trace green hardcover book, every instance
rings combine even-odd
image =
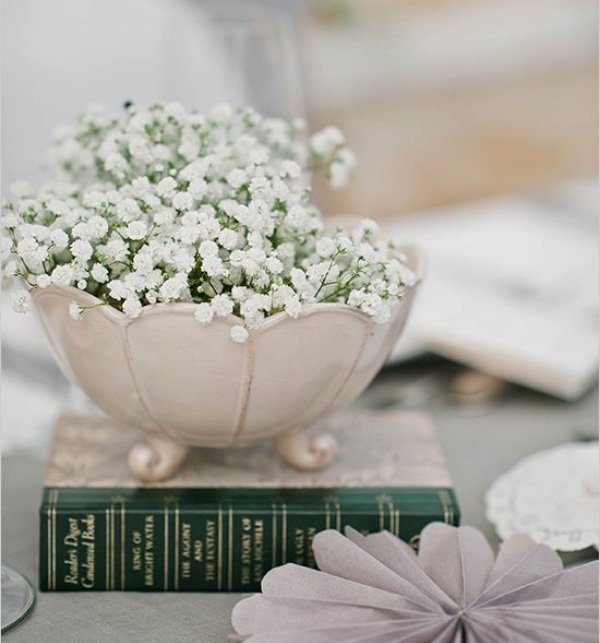
[[[287,561],[315,567],[311,544],[316,532],[329,528],[341,530],[348,524],[365,533],[386,529],[413,543],[424,526],[434,520],[458,525],[459,510],[433,427],[425,414],[361,411],[334,416],[329,422],[341,445],[336,461],[323,472],[301,473],[282,463],[268,446],[226,450],[195,449],[174,479],[142,486],[127,469],[126,454],[139,435],[122,430],[103,418],[62,417],[57,424],[40,511],[40,589],[61,591],[118,590],[173,591],[257,591],[266,571]]]

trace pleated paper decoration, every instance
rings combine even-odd
[[[346,537],[334,530],[323,531],[315,537],[313,546],[319,571],[292,564],[272,569],[262,581],[262,593],[242,600],[234,608],[232,622],[240,640],[257,643],[591,643],[598,640],[598,561],[564,570],[559,556],[547,546],[537,544],[527,535],[513,535],[502,544],[497,559],[483,534],[468,526],[455,527],[433,522],[422,531],[418,556],[410,546],[388,532],[364,536],[348,527]]]

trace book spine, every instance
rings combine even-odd
[[[226,502],[203,508],[184,506],[167,498],[162,508],[144,508],[127,506],[126,500],[117,495],[89,510],[78,507],[61,506],[57,493],[51,490],[41,508],[40,569],[40,589],[48,591],[130,590],[141,591],[225,591],[251,592],[259,590],[262,577],[273,567],[289,562],[316,567],[311,545],[316,532],[330,528],[341,530],[348,524],[364,533],[387,529],[410,543],[430,521],[439,520],[456,523],[459,515],[452,513],[417,513],[403,516],[385,496],[374,507],[344,508],[336,498],[324,503],[324,507],[288,507],[285,502],[273,502],[270,506],[240,507]]]

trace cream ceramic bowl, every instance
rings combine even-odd
[[[236,316],[222,317],[203,327],[194,318],[194,304],[161,304],[145,307],[135,320],[106,305],[86,310],[81,320],[72,320],[68,307],[73,300],[86,307],[101,303],[95,297],[72,287],[51,287],[33,290],[33,299],[60,366],[67,377],[77,384],[114,421],[146,432],[146,441],[133,447],[128,457],[131,470],[144,481],[160,480],[174,474],[191,446],[226,447],[272,440],[282,458],[300,469],[318,469],[328,464],[335,455],[336,445],[331,435],[311,435],[306,430],[339,407],[352,401],[364,390],[382,366],[406,322],[415,288],[394,309],[390,323],[375,324],[370,317],[344,304],[307,304],[298,320],[281,313],[269,318],[259,330],[251,331],[247,344],[235,344],[230,337],[230,327],[241,322]],[[409,266],[421,277],[422,261],[418,251],[408,249]]]

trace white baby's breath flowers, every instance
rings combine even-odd
[[[214,311],[211,305],[206,302],[202,302],[196,306],[194,316],[197,321],[202,324],[207,324],[211,322],[214,316]]]
[[[14,311],[20,313],[26,313],[29,309],[30,303],[30,299],[28,293],[22,290],[16,292],[12,294],[11,299],[11,304]]]
[[[263,117],[250,108],[234,109],[224,104],[216,105],[206,117],[174,103],[143,107],[128,106],[120,118],[95,106],[83,114],[75,127],[59,131],[49,157],[54,179],[35,192],[24,182],[13,186],[13,199],[5,204],[0,248],[6,276],[18,276],[29,288],[76,287],[99,299],[98,305],[111,305],[133,320],[148,306],[161,303],[193,302],[195,319],[202,325],[233,315],[240,319],[229,331],[233,342],[242,343],[272,315],[281,314],[296,319],[310,303],[345,303],[383,323],[390,319],[392,306],[416,280],[397,244],[377,240],[377,224],[366,219],[352,230],[325,233],[322,217],[311,201],[306,176],[313,171],[326,172],[334,188],[343,186],[356,162],[339,128],[327,128],[304,141],[303,123]],[[14,309],[24,312],[29,307],[27,293],[21,292],[13,296]],[[69,310],[73,319],[82,319],[87,308],[74,301]]]
[[[69,314],[73,320],[80,320],[82,317],[84,311],[83,307],[79,304],[74,301],[69,304]]]
[[[249,338],[249,334],[247,329],[240,325],[236,325],[231,328],[230,333],[231,339],[236,343],[244,344]]]

